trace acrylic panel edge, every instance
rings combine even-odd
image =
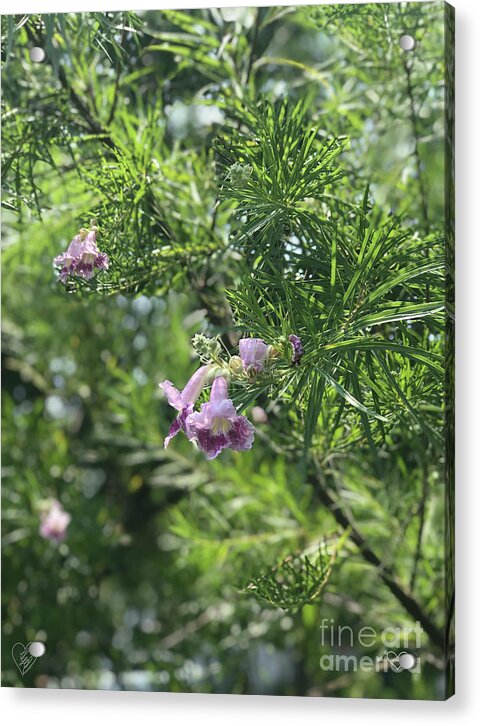
[[[445,412],[445,605],[445,700],[455,694],[455,507],[455,265],[455,9],[451,4],[444,2],[444,15],[445,41],[444,47],[445,87],[445,164],[444,168],[445,216]]]

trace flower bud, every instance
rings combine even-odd
[[[251,177],[253,172],[253,168],[248,164],[243,164],[236,161],[229,169],[227,173],[226,177],[232,186],[236,187],[240,187],[246,183]]]
[[[277,348],[269,344],[267,354],[267,358],[268,360],[277,358],[281,355],[281,351]]]
[[[245,370],[247,377],[250,382],[254,382],[257,377],[259,371],[258,370],[256,366],[252,365],[248,366]]]
[[[295,334],[291,334],[287,337],[292,347],[292,356],[291,363],[296,366],[299,365],[301,359],[304,354],[303,346],[300,338]]]
[[[229,367],[233,374],[241,374],[243,371],[243,366],[242,359],[238,356],[232,356],[229,361]]]
[[[193,337],[192,344],[200,358],[208,360],[214,360],[219,357],[221,349],[220,344],[217,339],[213,339],[208,337],[203,334],[197,334]]]

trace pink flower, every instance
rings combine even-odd
[[[232,401],[227,397],[228,391],[228,384],[225,377],[219,376],[213,380],[209,403],[202,403],[200,412],[191,413],[186,417],[185,430],[188,438],[196,443],[201,451],[206,454],[207,459],[215,459],[226,447],[238,451],[250,450],[253,444],[255,428],[244,415],[238,415]]]
[[[82,232],[75,237],[70,243],[66,252],[54,258],[54,265],[59,268],[59,278],[62,282],[66,282],[67,278],[71,275],[76,275],[90,280],[94,274],[94,269],[105,270],[109,269],[109,259],[106,253],[100,252],[96,243],[96,231],[92,229],[89,233]]]
[[[269,346],[261,339],[257,338],[244,338],[239,341],[239,354],[245,370],[253,370],[256,372],[261,372],[263,368],[268,355]]]
[[[71,520],[71,516],[63,508],[60,502],[52,498],[48,509],[40,514],[41,522],[39,532],[43,538],[58,542],[62,541],[65,537],[67,528]]]
[[[172,424],[166,437],[164,443],[164,447],[167,448],[172,438],[176,436],[181,430],[185,430],[185,424],[187,416],[193,412],[193,407],[201,392],[206,382],[210,369],[210,365],[203,365],[192,376],[181,393],[168,379],[161,383],[160,386],[164,392],[170,405],[179,412],[177,417]]]
[[[268,423],[268,416],[264,408],[260,406],[254,406],[251,411],[252,420],[256,423]]]

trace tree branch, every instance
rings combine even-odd
[[[91,133],[101,137],[102,142],[111,150],[116,150],[116,145],[105,128],[95,119],[87,105],[75,91],[69,82],[63,67],[59,64],[58,71],[58,78],[63,89],[67,92],[72,103],[78,111],[87,125]],[[25,28],[30,40],[37,46],[43,47],[44,43],[41,35],[36,33],[28,23]]]
[[[434,644],[444,651],[445,643],[444,633],[435,624],[425,612],[414,596],[401,585],[390,571],[384,567],[380,559],[370,547],[364,537],[356,528],[345,513],[339,508],[339,504],[335,501],[318,477],[310,477],[309,482],[314,488],[320,500],[331,512],[338,524],[344,529],[349,529],[349,538],[358,548],[363,558],[377,569],[380,578],[394,596],[411,616],[420,622],[423,628]]]

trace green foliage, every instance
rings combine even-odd
[[[303,403],[305,444],[310,446],[328,389],[336,391],[341,407],[346,403],[358,410],[365,438],[376,444],[384,442],[387,430],[403,415],[417,424],[415,409],[435,394],[437,413],[418,425],[440,444],[442,427],[441,406],[443,371],[441,350],[425,343],[428,331],[416,322],[428,317],[441,331],[443,304],[443,240],[436,234],[421,241],[413,229],[402,229],[398,219],[383,219],[369,207],[368,189],[361,205],[338,205],[334,212],[330,208],[330,195],[324,191],[334,189],[341,178],[335,160],[342,148],[335,141],[325,144],[315,140],[319,130],[307,128],[308,105],[303,102],[291,109],[283,102],[276,113],[271,106],[260,107],[248,126],[250,134],[234,132],[233,141],[222,140],[221,155],[233,166],[246,165],[253,171],[242,184],[227,182],[221,194],[234,200],[238,231],[233,234],[234,243],[244,249],[253,269],[245,268],[240,287],[228,293],[235,319],[242,327],[269,342],[294,331],[301,336],[306,353],[299,369],[286,366],[269,389],[270,396]],[[328,406],[329,419],[341,429],[344,445],[346,419],[337,412],[330,396]],[[422,380],[414,397],[411,391],[413,377],[417,381]],[[398,369],[401,375],[392,379],[391,372]],[[338,434],[329,424],[332,440]]]
[[[304,100],[293,106],[281,101],[276,107],[265,101],[240,119],[250,133],[232,131],[228,137],[217,143],[217,152],[226,169],[225,180],[221,193],[223,198],[235,199],[237,216],[242,221],[237,241],[248,249],[249,259],[255,259],[261,252],[275,256],[282,237],[298,233],[308,225],[314,226],[317,236],[324,235],[331,225],[328,220],[316,217],[310,212],[311,200],[321,200],[326,187],[331,187],[343,174],[334,163],[344,147],[337,138],[322,144],[318,138],[319,132],[317,128],[308,126],[309,104]],[[239,165],[251,172],[240,182],[229,179],[229,168],[238,169]]]
[[[274,606],[279,607],[287,611],[295,611],[307,604],[311,603],[316,599],[327,582],[330,574],[333,557],[329,557],[324,547],[320,546],[316,552],[290,556],[268,572],[261,575],[248,585],[248,590],[253,591],[258,598]]]
[[[436,2],[386,5],[259,8],[2,17],[3,76],[2,123],[4,506],[4,684],[233,692],[437,698],[439,640],[424,638],[425,661],[421,675],[407,683],[387,674],[346,673],[343,680],[319,668],[319,626],[324,617],[348,627],[411,626],[417,616],[404,604],[410,597],[433,632],[444,626],[444,506],[445,243],[443,181],[443,16]],[[239,411],[253,417],[252,405],[263,407],[268,422],[256,424],[255,446],[247,453],[226,452],[210,463],[180,435],[165,451],[161,444],[174,416],[157,386],[165,378],[182,387],[199,362],[235,355],[240,335],[260,336],[277,352],[262,374],[233,378],[230,394]],[[94,220],[99,228],[98,243],[112,264],[89,281],[73,276],[65,286],[56,282],[52,262],[79,230]],[[66,540],[58,547],[38,537],[39,502],[53,495],[73,517]],[[42,666],[21,680],[10,661],[11,641],[49,640]],[[410,58],[398,50],[396,39],[406,30],[415,32],[419,45]],[[292,363],[291,333],[300,336],[305,353],[297,366]],[[46,47],[47,62],[32,65],[27,52],[33,44]],[[386,585],[386,572],[406,597]]]

